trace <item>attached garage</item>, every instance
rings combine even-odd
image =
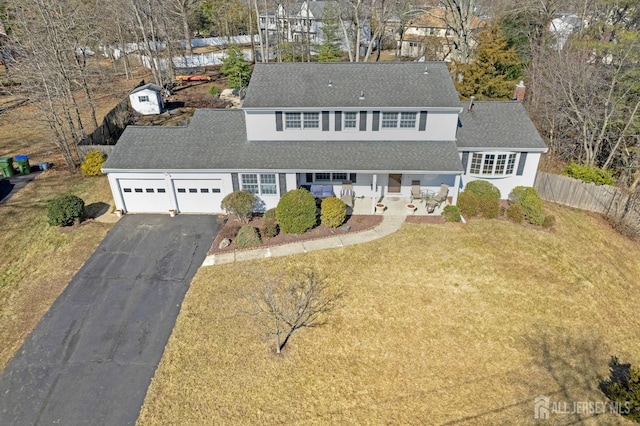
[[[224,187],[222,179],[176,179],[172,181],[176,194],[176,199],[179,212],[198,213],[212,213],[221,211],[221,202],[225,195]]]
[[[118,179],[118,184],[126,212],[139,213],[165,213],[171,209],[171,197],[164,179]]]

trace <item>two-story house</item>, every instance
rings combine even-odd
[[[410,197],[413,182],[418,181],[422,188],[437,190],[443,182],[450,187],[449,195],[455,204],[459,190],[471,179],[488,179],[500,189],[504,199],[516,185],[533,185],[540,156],[547,149],[520,102],[476,102],[472,108],[460,101],[445,64],[441,62],[405,63],[257,63],[241,110],[197,110],[188,127],[127,127],[103,169],[108,175],[117,208],[127,212],[159,212],[208,213],[221,212],[220,201],[230,192],[242,189],[258,194],[263,209],[275,207],[283,193],[299,187],[316,184],[332,187],[334,193],[339,194],[344,181],[349,181],[359,202],[370,206],[386,197]]]

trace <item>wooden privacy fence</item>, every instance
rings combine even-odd
[[[534,186],[543,200],[549,201],[585,210],[606,214],[613,217],[621,217],[631,213],[635,220],[640,220],[640,212],[635,209],[631,212],[624,210],[635,204],[629,200],[631,195],[616,187],[605,185],[596,185],[592,183],[586,183],[570,177],[539,172],[536,179]]]

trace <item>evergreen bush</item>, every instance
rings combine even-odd
[[[286,233],[301,234],[314,227],[317,223],[317,209],[314,196],[307,189],[301,188],[286,193],[282,196],[276,209],[276,218],[280,226],[280,230]]]
[[[321,223],[331,228],[336,228],[345,222],[347,211],[346,204],[340,199],[336,197],[328,197],[323,200],[321,204]]]
[[[480,205],[479,207],[481,197],[478,194],[471,192],[464,191],[458,195],[457,205],[459,210],[464,216],[469,217],[473,217],[478,215],[480,211]]]
[[[104,164],[106,159],[104,155],[101,151],[97,150],[93,150],[88,152],[85,156],[83,161],[80,166],[82,174],[85,176],[99,176],[103,174],[101,170]]]
[[[587,183],[593,183],[597,185],[615,185],[615,180],[611,170],[572,162],[566,167],[564,175],[575,178]]]
[[[545,216],[544,215],[544,207],[542,201],[538,195],[537,191],[532,187],[518,186],[513,189],[509,197],[509,198],[513,203],[522,205],[525,215],[525,219],[531,224],[539,226],[543,224]]]
[[[458,206],[451,205],[447,205],[443,208],[443,212],[442,214],[446,221],[449,222],[461,222],[461,218],[460,211],[458,207]]]
[[[525,218],[525,214],[523,206],[520,204],[511,204],[507,209],[507,217],[513,222],[519,224],[523,222]]]
[[[225,196],[221,203],[221,207],[225,210],[230,213],[236,214],[242,223],[247,223],[250,219],[252,214],[255,209],[257,201],[257,197],[251,192],[244,190],[240,190],[231,193]]]
[[[264,221],[260,231],[261,235],[263,239],[267,239],[272,238],[278,235],[279,231],[279,227],[276,221],[274,220],[268,220]]]
[[[84,201],[80,198],[71,194],[63,194],[49,201],[48,206],[48,223],[52,226],[68,226],[73,224],[76,219],[81,219],[84,211]]]
[[[556,219],[554,215],[546,215],[542,224],[543,227],[546,228],[550,228],[554,226],[556,222]]]
[[[235,240],[236,246],[241,247],[245,247],[261,245],[262,243],[258,230],[254,226],[246,225],[241,227]]]
[[[468,191],[476,194],[480,196],[494,199],[499,200],[501,195],[499,189],[489,182],[481,180],[475,180],[467,183],[464,189],[465,192]]]
[[[263,217],[265,221],[275,221],[276,219],[276,208],[271,208],[273,209],[269,209],[264,212]]]

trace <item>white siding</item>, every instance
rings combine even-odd
[[[163,107],[163,103],[162,98],[159,92],[150,89],[146,89],[130,94],[129,96],[130,102],[133,109],[138,112],[145,115],[156,114],[161,114]],[[149,100],[141,102],[139,99],[145,95]]]
[[[502,199],[507,199],[511,191],[517,186],[529,186],[533,188],[541,153],[528,152],[525,165],[522,176],[513,175],[508,177],[493,177],[471,176],[467,174],[463,175],[462,178],[461,184],[463,188],[468,182],[476,180],[485,180],[491,183],[500,190]],[[516,171],[520,158],[520,154],[517,155],[516,162]],[[467,173],[470,166],[470,159],[467,168]]]
[[[359,120],[358,128],[345,130],[343,124],[340,131],[335,131],[335,109],[329,112],[329,131],[322,131],[322,113],[320,113],[320,124],[318,129],[285,129],[285,112],[283,112],[283,131],[276,131],[276,116],[275,111],[245,111],[247,134],[247,140],[290,140],[294,141],[313,140],[432,140],[455,140],[458,120],[458,110],[446,111],[429,111],[427,115],[426,131],[419,131],[420,112],[416,110],[410,110],[394,109],[393,112],[417,112],[415,129],[384,129],[380,127],[378,131],[373,131],[373,111],[367,111],[367,131],[359,131]],[[305,112],[303,110],[288,112]],[[346,109],[343,111],[356,111]],[[306,110],[306,112],[318,112]]]

